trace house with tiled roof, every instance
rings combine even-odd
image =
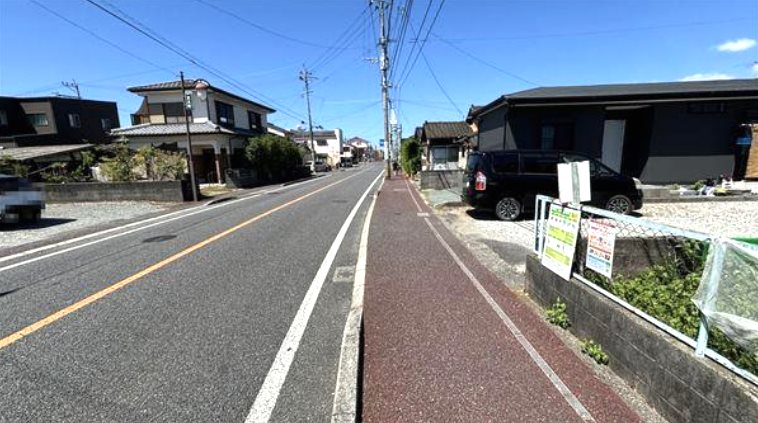
[[[465,160],[469,139],[475,135],[470,125],[462,121],[454,122],[425,122],[422,126],[417,128],[415,135],[419,141],[423,150],[422,157],[422,170],[458,170],[465,166]]]
[[[217,87],[202,79],[185,79],[184,87],[186,97],[183,102],[181,80],[131,87],[127,90],[144,98],[142,104],[132,116],[132,127],[112,129],[111,134],[115,140],[126,141],[133,150],[146,145],[187,152],[187,129],[184,106],[188,104],[189,126],[192,148],[192,158],[198,182],[208,182],[223,183],[226,169],[240,166],[244,159],[246,138],[267,132],[267,115],[276,111],[272,108]]]

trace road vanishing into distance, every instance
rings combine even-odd
[[[161,422],[325,421],[331,417],[343,332],[350,303],[360,235],[367,210],[380,183],[382,166],[370,164],[288,186],[263,189],[223,203],[187,209],[51,248],[0,258],[0,422],[73,422],[92,421],[115,422],[157,421]]]

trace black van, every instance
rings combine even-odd
[[[494,210],[497,217],[503,220],[516,220],[525,212],[533,210],[536,195],[541,194],[558,198],[557,164],[584,161],[590,161],[592,200],[591,205],[619,213],[627,214],[642,207],[642,192],[638,190],[633,178],[619,174],[598,161],[578,153],[559,151],[531,150],[514,150],[510,151],[482,152],[470,152],[463,179],[462,199],[475,208]]]

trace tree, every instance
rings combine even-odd
[[[401,142],[400,155],[400,160],[403,170],[407,175],[412,176],[419,172],[421,168],[421,147],[419,141],[414,137],[404,138]]]
[[[258,177],[264,180],[274,180],[290,178],[297,175],[298,169],[302,164],[302,158],[300,149],[291,141],[285,138],[270,134],[264,134],[249,139],[246,148],[246,156],[251,166],[257,173]]]

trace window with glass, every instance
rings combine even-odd
[[[164,113],[166,123],[183,123],[186,121],[185,116],[185,112],[183,108],[183,103],[179,102],[173,103],[162,103],[163,109],[163,115]],[[188,112],[189,115],[189,109]]]
[[[555,133],[555,127],[552,125],[543,125],[541,128],[541,149],[546,150],[550,150],[554,149]]]
[[[250,130],[262,130],[262,118],[260,114],[252,111],[247,111],[248,115],[249,127]]]
[[[6,126],[8,125],[8,121],[7,112],[4,110],[0,110],[0,126]]]
[[[36,126],[48,126],[49,124],[48,118],[46,114],[44,113],[32,113],[27,115],[29,121],[31,125]]]
[[[558,158],[556,154],[539,154],[541,153],[529,154],[525,153],[521,155],[521,173],[544,174],[554,175],[557,174],[557,170]]]
[[[71,113],[72,114],[68,114],[68,119],[70,127],[75,128],[80,128],[81,126],[81,122],[79,114]]]
[[[596,160],[583,155],[572,153],[562,153],[560,156],[560,161],[563,163],[569,163],[576,162],[589,161],[590,165],[590,174],[593,176],[612,176],[616,174],[616,173],[606,166],[600,162]]]
[[[315,140],[317,145],[320,146],[327,146],[328,144],[327,140],[323,139],[319,139],[321,140]]]
[[[519,167],[519,161],[518,154],[514,153],[508,153],[504,154],[495,154],[493,157],[493,170],[495,173],[506,174],[511,174],[518,173]]]
[[[112,124],[111,119],[107,118],[101,118],[101,126],[104,131],[108,131],[108,130],[112,129]]]
[[[233,127],[235,123],[233,110],[233,106],[229,104],[218,101],[215,102],[217,118],[218,123],[224,126],[228,126]]]

